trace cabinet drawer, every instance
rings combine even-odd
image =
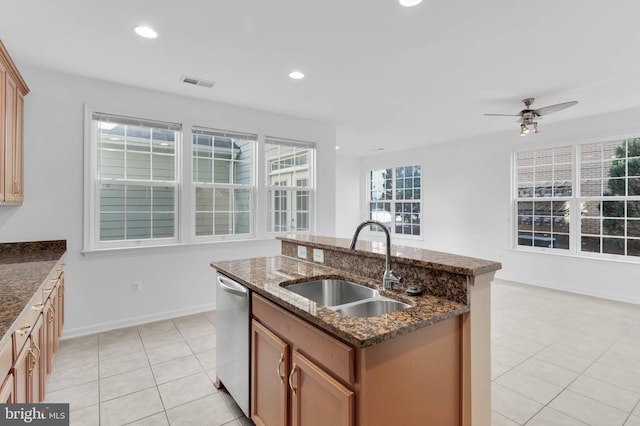
[[[301,353],[308,357],[338,378],[351,385],[355,382],[355,352],[353,348],[343,343],[272,303],[254,293],[252,309],[254,317],[264,325],[276,333]]]
[[[56,285],[58,285],[60,277],[62,276],[62,272],[57,270],[53,270],[49,275],[41,287],[42,291],[41,297],[43,302],[49,298],[53,291]]]
[[[17,327],[13,333],[13,355],[15,359],[29,336],[35,324],[35,323],[43,309],[42,298],[38,292],[31,300],[22,312],[16,323]]]

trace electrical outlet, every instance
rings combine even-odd
[[[314,249],[313,252],[313,258],[314,262],[323,263],[324,263],[324,251],[320,249]]]
[[[297,255],[299,258],[306,259],[307,255],[307,250],[306,246],[297,245]]]
[[[140,281],[133,281],[131,285],[131,292],[134,293],[138,293],[142,292],[142,282]]]

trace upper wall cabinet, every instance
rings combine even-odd
[[[23,98],[29,91],[28,87],[14,64],[2,42],[0,40],[0,169],[0,204],[22,204],[24,199],[23,188],[23,143],[22,139],[23,125]]]

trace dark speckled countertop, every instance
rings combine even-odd
[[[16,243],[0,243],[0,344],[11,338],[8,332],[24,308],[47,277],[61,259],[66,250],[66,241],[62,240],[47,241]]]
[[[427,268],[472,276],[480,275],[498,270],[502,267],[499,262],[442,252],[392,244],[391,249],[391,256],[395,261]],[[347,253],[353,253],[350,248],[350,239],[302,234],[292,234],[285,236],[278,237],[280,240],[293,243],[308,242],[314,245],[314,247],[330,249]],[[385,255],[386,244],[382,242],[358,240],[356,247],[358,255],[363,256],[384,259]]]
[[[286,290],[286,285],[318,278],[341,278],[379,289],[378,281],[351,275],[344,271],[285,256],[278,256],[226,261],[212,262],[211,266],[225,275],[245,285],[257,293],[334,335],[358,347],[366,347],[470,311],[468,305],[428,295],[411,298],[398,291],[381,291],[381,294],[410,303],[415,306],[382,316],[365,318],[345,316],[296,294]]]

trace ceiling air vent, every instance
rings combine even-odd
[[[197,78],[184,76],[181,78],[181,82],[188,84],[206,87],[209,88],[213,87],[215,83],[213,82]]]

